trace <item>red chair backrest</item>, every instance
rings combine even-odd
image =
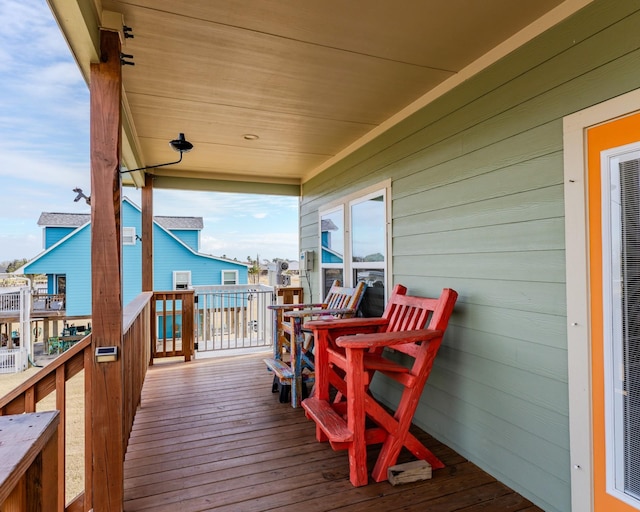
[[[386,332],[393,332],[413,330],[427,328],[445,331],[458,295],[455,290],[447,288],[443,290],[439,298],[429,298],[406,295],[407,288],[402,285],[396,285],[382,317],[388,320]],[[397,346],[397,350],[407,353],[415,357],[415,345]]]

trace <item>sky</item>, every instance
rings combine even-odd
[[[41,212],[90,213],[85,201],[72,202],[76,195],[71,189],[79,187],[90,196],[89,141],[89,92],[45,0],[0,0],[0,156],[0,262],[23,258],[31,259],[42,252],[42,228],[36,225]],[[248,256],[271,260],[275,258],[298,259],[298,198],[276,196],[156,190],[154,194],[154,214],[169,216],[201,216],[205,222],[201,236],[201,252],[246,261]],[[140,192],[126,186],[121,193],[140,206]]]

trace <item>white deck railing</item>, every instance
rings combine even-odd
[[[5,313],[18,313],[20,310],[20,292],[11,292],[9,293],[0,293],[0,312]]]
[[[202,354],[227,353],[231,350],[238,351],[245,351],[265,349],[272,346],[272,324],[271,311],[266,307],[274,303],[274,288],[262,285],[230,285],[226,286],[194,286],[197,304],[195,304],[196,352]]]
[[[26,350],[23,348],[16,348],[12,349],[4,348],[0,348],[0,374],[13,373],[20,372],[27,369],[28,356]]]

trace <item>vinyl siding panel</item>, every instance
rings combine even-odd
[[[195,251],[199,251],[199,231],[195,230],[170,230],[172,234],[183,242]]]
[[[570,473],[568,414],[562,117],[640,86],[640,4],[602,0],[594,3],[466,82],[304,185],[300,214],[300,249],[319,251],[318,210],[342,197],[386,179],[392,180],[392,282],[407,284],[412,294],[437,295],[442,287],[451,287],[461,293],[451,324],[416,416],[416,423],[548,511],[570,511]],[[372,389],[390,404],[397,399],[398,390],[386,379],[377,377]]]
[[[77,228],[57,227],[45,227],[44,230],[44,249],[47,249],[75,230]]]
[[[156,255],[154,263],[154,287],[158,290],[171,290],[173,286],[173,271],[186,270],[191,270],[192,286],[203,285],[221,285],[221,270],[238,270],[239,284],[246,284],[248,280],[248,270],[246,265],[237,264],[224,260],[217,259],[195,254],[186,247],[178,242],[165,231],[156,226],[154,233],[154,254]]]
[[[142,290],[142,243],[138,238],[133,245],[122,245],[122,252],[123,261],[122,272],[122,287],[123,306],[132,301]],[[133,206],[127,199],[122,202],[121,215],[121,223],[122,227],[131,227],[135,228],[136,235],[141,237],[142,233],[141,213],[139,209]],[[155,256],[156,244],[154,239],[154,258]]]
[[[25,270],[26,273],[34,273],[66,275],[66,316],[90,316],[91,308],[90,229],[88,225],[77,230],[72,237],[28,266]]]

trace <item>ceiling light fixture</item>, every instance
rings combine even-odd
[[[193,148],[193,144],[185,139],[184,133],[180,133],[177,139],[170,141],[169,144],[174,150],[180,152],[180,157],[177,161],[154,165],[141,167],[134,169],[130,169],[121,170],[120,173],[128,173],[143,170],[156,168],[164,166],[172,165],[180,163],[182,161],[183,153],[190,152]]]

